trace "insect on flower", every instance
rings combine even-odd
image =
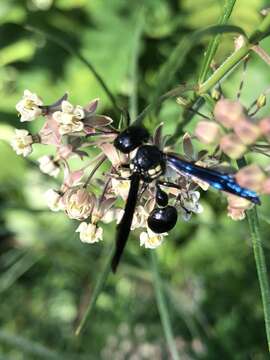
[[[173,169],[179,176],[194,177],[199,179],[207,183],[215,189],[239,196],[250,201],[255,204],[260,204],[260,200],[255,192],[246,188],[240,186],[232,175],[225,174],[211,169],[202,167],[188,161],[184,160],[173,154],[161,151],[156,145],[149,142],[150,137],[148,133],[144,128],[136,126],[131,126],[118,135],[114,141],[114,145],[116,149],[125,154],[135,154],[128,165],[130,173],[129,175],[130,185],[123,216],[117,230],[116,241],[116,250],[111,264],[113,272],[115,272],[128,239],[139,193],[140,186],[141,182],[146,189],[152,183],[156,187],[155,206],[148,216],[147,223],[149,229],[156,234],[160,234],[168,232],[176,225],[178,216],[176,207],[169,204],[169,199],[167,193],[161,189],[161,187],[174,188],[179,188],[179,185],[172,182],[168,182],[166,176],[166,169]]]

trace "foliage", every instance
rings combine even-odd
[[[170,358],[155,299],[156,279],[162,278],[162,288],[166,301],[176,346],[180,358],[203,359],[267,359],[267,345],[265,335],[264,320],[250,234],[246,222],[234,222],[227,217],[223,197],[213,191],[203,196],[204,211],[188,222],[180,221],[158,252],[158,273],[152,274],[151,266],[157,262],[149,260],[149,250],[138,248],[136,235],[131,239],[118,275],[110,276],[82,333],[75,337],[75,330],[82,319],[94,292],[94,287],[113,245],[115,225],[106,225],[103,245],[91,246],[81,243],[74,232],[76,225],[67,220],[64,215],[47,211],[43,194],[46,189],[55,185],[51,178],[39,174],[34,163],[44,153],[41,147],[26,160],[16,156],[8,144],[14,128],[21,127],[16,114],[15,105],[26,88],[42,95],[49,104],[68,90],[73,103],[87,104],[91,98],[101,97],[103,109],[98,109],[120,121],[120,116],[95,77],[76,55],[80,54],[95,67],[122,108],[127,108],[136,88],[138,97],[133,105],[134,116],[148,105],[155,94],[160,95],[179,83],[196,84],[203,61],[203,53],[210,38],[201,38],[184,56],[180,65],[170,76],[170,84],[160,93],[160,78],[164,64],[180,41],[191,38],[193,31],[217,23],[222,11],[221,1],[159,0],[134,1],[114,0],[54,0],[5,0],[0,5],[0,190],[0,270],[1,313],[0,354],[5,359],[50,359],[57,358],[118,359],[125,358],[152,359]],[[247,106],[269,86],[270,75],[266,64],[252,54],[247,69],[241,100]],[[261,0],[238,0],[228,23],[243,29],[249,35],[260,23],[259,10],[267,4]],[[151,128],[163,120],[166,134],[173,135],[180,114],[187,115],[173,99],[168,99],[158,111],[149,113],[144,122]],[[267,263],[270,258],[269,221],[270,200],[264,197],[263,204],[258,210],[261,237]],[[241,66],[221,85],[229,98],[235,98],[242,74]],[[223,34],[215,60],[220,64],[232,50],[232,34]],[[74,53],[69,52],[44,34],[69,45]],[[195,116],[185,129],[192,132],[199,117]],[[270,51],[269,38],[262,41],[263,49]],[[37,130],[38,124],[29,123],[28,130]],[[200,110],[205,113],[210,110],[207,102]],[[270,113],[268,105],[260,114]],[[40,31],[29,31],[29,26]]]

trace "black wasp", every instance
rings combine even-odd
[[[154,233],[161,233],[169,231],[176,225],[177,219],[177,211],[175,207],[168,205],[168,195],[161,189],[159,185],[172,186],[174,184],[159,180],[161,176],[164,175],[167,167],[171,168],[180,175],[193,176],[204,181],[216,189],[224,191],[247,199],[256,204],[260,204],[260,200],[256,193],[248,189],[241,187],[235,180],[233,176],[202,167],[181,159],[174,155],[162,152],[158,147],[147,143],[149,139],[149,135],[146,129],[136,126],[131,126],[118,135],[114,142],[114,146],[122,153],[128,154],[137,149],[136,155],[134,156],[129,165],[131,175],[129,178],[131,182],[128,196],[123,216],[117,230],[116,243],[116,248],[112,263],[112,269],[115,273],[129,235],[139,190],[140,182],[149,183],[156,180],[156,206],[149,215],[148,220],[148,226]]]

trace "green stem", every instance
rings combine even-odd
[[[234,67],[249,53],[251,46],[252,45],[246,44],[237,50],[228,58],[227,59],[203,84],[199,85],[199,90],[198,88],[197,95],[199,96],[205,93],[206,93],[213,87]]]
[[[162,285],[162,281],[159,274],[158,268],[157,257],[155,251],[151,250],[150,252],[152,267],[154,282],[154,286],[157,304],[165,336],[168,346],[170,352],[173,360],[179,360],[179,358],[174,339],[172,329],[171,323],[163,291]]]
[[[260,288],[262,300],[267,340],[268,349],[270,353],[270,286],[269,286],[267,270],[264,252],[259,230],[259,223],[257,211],[256,207],[255,207],[247,212],[247,217],[249,225],[249,229],[251,234],[253,249]],[[248,165],[244,157],[236,161],[239,168]]]
[[[264,252],[260,236],[259,229],[259,224],[257,212],[256,207],[247,212],[247,217],[252,240],[253,249],[259,281],[263,306],[265,324],[266,332],[268,347],[270,353],[270,289],[268,279],[266,264]]]
[[[270,14],[269,12],[267,16],[265,16],[265,17],[256,30],[251,34],[250,39],[249,39],[251,43],[255,44],[257,43],[266,37],[270,34]]]
[[[209,68],[217,50],[219,43],[221,35],[219,34],[213,38],[208,47],[205,56],[201,71],[199,78],[199,83],[202,83],[206,79],[209,69]],[[224,10],[221,16],[219,21],[219,25],[223,25],[226,24],[231,14],[233,9],[236,2],[236,0],[227,0],[224,6]]]
[[[114,253],[114,246],[113,246],[109,255],[106,260],[105,266],[104,267],[100,274],[94,289],[93,294],[91,298],[91,300],[87,308],[81,321],[75,331],[75,335],[79,335],[87,319],[92,313],[95,308],[96,303],[98,298],[104,287],[111,270],[111,261],[113,257]]]
[[[131,61],[131,69],[130,73],[132,86],[132,91],[129,100],[129,111],[131,119],[131,122],[135,120],[138,113],[138,64],[140,52],[140,49],[141,37],[143,33],[145,19],[144,12],[143,10],[138,13],[138,20],[137,20],[135,28],[134,41],[133,51]]]
[[[248,41],[241,47],[232,54],[203,84],[199,85],[198,91],[196,93],[198,97],[208,91],[214,86],[234,67],[249,53],[253,45],[257,43],[270,34],[270,12],[264,19],[259,26],[251,35]]]

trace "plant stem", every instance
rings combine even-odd
[[[205,56],[201,71],[199,78],[199,83],[202,83],[206,79],[209,68],[217,50],[219,43],[220,38],[220,34],[217,34],[212,40],[209,44]],[[224,10],[220,18],[219,22],[220,26],[226,24],[231,14],[233,9],[236,2],[236,0],[227,0],[224,6]]]
[[[196,93],[198,97],[199,96],[207,92],[214,86],[235,66],[250,52],[252,46],[270,34],[270,12],[264,19],[259,26],[251,35],[248,41],[241,47],[232,54],[203,84],[199,85],[198,90]]]
[[[259,230],[259,223],[257,211],[256,207],[246,212],[249,225],[250,234],[251,234],[254,255],[259,282],[262,300],[266,333],[267,338],[268,350],[270,353],[270,286],[269,286],[267,270],[264,252]],[[237,161],[238,167],[240,168],[247,165],[245,158],[243,157]]]
[[[251,46],[250,44],[246,44],[237,50],[228,58],[227,59],[203,84],[199,85],[199,90],[198,88],[197,95],[199,96],[205,93],[206,93],[220,81],[230,70],[234,67],[249,53]]]
[[[256,207],[247,212],[247,217],[252,240],[253,249],[259,281],[263,306],[265,324],[266,332],[269,353],[270,351],[270,289],[268,279],[266,264],[261,238],[260,238],[258,217]]]
[[[110,273],[111,269],[111,261],[113,257],[115,248],[113,244],[111,251],[106,260],[105,265],[99,276],[99,277],[95,286],[91,300],[87,308],[81,321],[75,331],[75,335],[79,335],[87,319],[91,314],[95,308],[96,303],[98,298],[100,294],[103,290],[107,279]]]
[[[179,358],[174,339],[172,329],[171,323],[163,291],[162,285],[162,281],[159,274],[158,268],[157,257],[155,251],[151,250],[150,252],[154,282],[154,286],[157,304],[165,336],[168,346],[170,352],[173,360],[179,360]]]
[[[134,43],[131,61],[130,78],[131,76],[132,89],[129,100],[129,111],[132,123],[136,119],[138,112],[138,81],[139,83],[138,74],[138,65],[140,52],[140,48],[141,38],[143,33],[145,18],[144,11],[142,10],[138,12],[135,30],[134,39]]]

